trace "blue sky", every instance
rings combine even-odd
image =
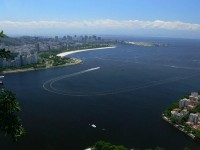
[[[31,35],[48,34],[52,35],[68,33],[71,34],[120,34],[127,35],[125,34],[136,36],[156,36],[177,37],[188,36],[188,38],[200,38],[200,0],[0,0],[0,30],[3,30],[9,34],[22,34]]]

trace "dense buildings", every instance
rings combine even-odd
[[[0,66],[1,68],[12,67],[19,67],[32,64],[37,64],[38,62],[38,56],[39,52],[45,51],[56,50],[69,50],[85,48],[90,48],[92,47],[104,45],[107,41],[101,38],[94,35],[90,36],[84,35],[86,36],[76,36],[78,35],[70,36],[68,35],[61,38],[57,36],[54,37],[56,38],[42,37],[32,37],[26,36],[15,38],[5,37],[7,38],[2,39],[2,43],[0,46],[0,48],[5,48],[5,49],[10,51],[14,54],[12,58],[9,59],[3,58],[0,59]]]
[[[165,113],[163,115],[163,119],[169,122],[175,126],[175,127],[184,132],[188,135],[194,139],[195,138],[196,138],[200,139],[200,94],[197,92],[192,92],[190,95],[178,101],[178,103],[173,105],[167,109]],[[169,113],[167,112],[170,111]]]
[[[19,51],[17,56],[12,59],[0,58],[0,66],[1,68],[12,67],[19,67],[32,64],[37,64],[38,62],[38,53],[35,51],[23,51],[25,52]]]
[[[181,131],[188,135],[189,136],[194,139],[200,139],[200,92],[193,92],[188,96],[187,96],[184,98],[173,104],[168,108],[165,111],[163,115],[163,119],[173,125]]]
[[[189,114],[189,117],[188,122],[190,122],[190,124],[195,124],[199,121],[198,120],[200,121],[200,117],[199,116],[198,118],[199,114],[189,113],[190,111],[195,109],[196,108],[200,105],[200,95],[196,92],[192,92],[190,96],[188,98],[184,98],[180,100],[179,101],[179,108],[176,108],[171,111],[171,116],[179,120],[181,119],[188,114]]]

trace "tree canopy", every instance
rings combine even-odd
[[[15,94],[10,91],[6,90],[4,86],[1,86],[0,89],[0,130],[4,132],[6,136],[7,135],[10,135],[14,141],[16,141],[25,134],[25,131],[22,125],[21,120],[17,113],[22,110],[21,109],[20,106],[17,100],[16,99]],[[0,49],[0,58],[6,58],[10,57],[10,53],[9,51],[5,51],[5,49]],[[0,32],[0,38],[3,38],[5,35],[2,30],[2,32]]]
[[[0,33],[0,38],[2,38],[6,36],[3,32],[2,30]]]
[[[113,145],[111,143],[102,141],[99,141],[95,143],[94,148],[96,150],[129,150],[123,146],[119,145],[121,146]]]
[[[0,49],[0,58],[7,58],[11,57],[11,52],[10,51],[6,51],[4,47],[3,49]],[[5,37],[6,36],[3,32],[2,30],[0,33],[0,39]]]
[[[21,109],[17,100],[16,99],[14,94],[10,91],[3,89],[1,89],[0,94],[0,128],[5,134],[6,135],[11,135],[14,141],[17,141],[20,137],[24,135],[25,131],[22,125],[21,120],[17,114],[17,112],[21,111]]]

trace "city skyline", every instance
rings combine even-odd
[[[123,0],[95,1],[90,0],[78,1],[66,1],[62,0],[58,1],[52,0],[31,1],[19,0],[0,0],[1,11],[4,12],[0,14],[0,29],[7,33],[9,35],[53,35],[76,34],[97,34],[120,35],[143,36],[190,38],[200,38],[200,21],[199,17],[200,11],[197,6],[200,6],[200,2],[196,0],[189,1],[185,0],[181,1],[175,0],[162,1],[156,0],[149,1],[143,0],[139,1],[133,0],[129,0],[121,1]]]

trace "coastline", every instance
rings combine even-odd
[[[163,114],[162,115],[162,119],[167,122],[171,125],[176,128],[180,131],[184,133],[188,136],[194,140],[197,140],[195,136],[193,134],[189,133],[183,129],[183,127],[179,125],[175,124],[172,123],[170,119]]]
[[[73,63],[69,63],[61,65],[55,66],[49,66],[38,68],[31,67],[29,68],[22,68],[10,70],[7,70],[0,72],[1,74],[16,73],[24,72],[33,71],[45,69],[55,68],[60,67],[64,67],[68,66],[75,65],[82,63],[82,60],[75,58],[71,58],[75,60],[75,62]],[[73,50],[74,51],[63,52],[56,55],[56,56],[63,57],[67,56],[68,55],[81,52],[95,50],[100,50],[105,49],[116,48],[116,46],[109,46],[107,47],[93,48],[89,49]]]
[[[76,50],[65,52],[60,53],[55,56],[57,56],[64,57],[71,54],[82,52],[86,51],[99,50],[105,49],[116,48],[116,46],[110,46],[108,47],[104,47],[96,48],[86,49]]]
[[[82,63],[82,60],[74,58],[72,58],[76,61],[73,63],[69,63],[61,65],[55,66],[50,66],[38,68],[31,67],[31,68],[16,69],[12,70],[7,70],[0,72],[2,74],[17,73],[26,72],[40,70],[54,68],[64,67],[69,66],[76,65]]]
[[[162,115],[162,119],[182,132],[194,140],[200,142],[200,99],[200,91],[196,92],[191,92],[191,94],[188,94],[184,96],[179,100],[173,103],[163,111]]]

